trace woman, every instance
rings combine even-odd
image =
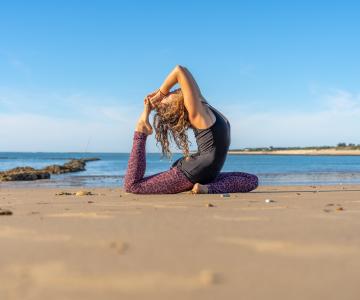
[[[144,101],[144,110],[136,126],[133,141],[133,145],[124,182],[124,187],[127,192],[143,194],[158,194],[177,193],[190,190],[194,193],[223,193],[248,192],[255,189],[258,185],[258,178],[254,175],[241,172],[220,172],[226,158],[230,143],[230,125],[227,119],[204,99],[194,78],[186,68],[181,66],[176,66],[168,76],[158,90],[148,95]],[[146,167],[145,152],[145,147],[147,136],[153,133],[153,129],[149,122],[149,116],[152,109],[155,109],[154,124],[157,142],[161,143],[163,154],[169,156],[171,153],[169,149],[169,138],[171,137],[183,152],[184,156],[176,161],[168,171],[144,177]],[[197,153],[189,155],[188,137],[185,131],[189,128],[193,129],[198,147]],[[170,92],[171,88],[178,83],[181,89]]]

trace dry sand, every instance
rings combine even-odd
[[[1,245],[0,268],[0,290],[1,300],[14,299],[107,299],[318,299],[360,299],[360,186],[345,186],[299,187],[262,187],[248,194],[231,194],[230,198],[217,195],[194,195],[188,194],[147,196],[127,194],[119,189],[90,189],[95,195],[78,196],[72,195],[56,195],[61,189],[0,189],[0,237]],[[13,215],[6,215],[5,210],[10,210]],[[79,191],[66,189],[69,193]],[[266,203],[267,198],[275,202]]]
[[[267,155],[265,154],[272,155],[297,155],[326,156],[330,155],[331,156],[355,156],[360,155],[360,150],[347,150],[327,149],[323,149],[319,150],[315,149],[311,149],[307,150],[285,150],[263,151],[229,151],[228,154],[235,155],[250,155],[248,154],[255,155]]]

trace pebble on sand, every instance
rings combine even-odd
[[[265,199],[265,203],[271,203],[276,202],[274,200],[270,199]]]
[[[221,197],[230,197],[230,194],[226,193],[225,194],[221,194]]]
[[[206,206],[207,207],[214,207],[216,206],[211,203],[207,203]]]

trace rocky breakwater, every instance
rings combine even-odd
[[[0,181],[26,181],[44,179],[49,179],[52,174],[59,174],[75,172],[84,171],[87,162],[93,161],[100,160],[99,158],[85,158],[83,159],[72,159],[68,162],[62,165],[50,165],[42,169],[35,169],[31,167],[19,167],[9,170],[0,172]]]

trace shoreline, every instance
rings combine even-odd
[[[229,150],[228,155],[297,155],[302,156],[300,155],[309,156],[359,156],[360,154],[360,150],[340,150],[330,149],[328,150],[285,150],[263,151],[230,151]]]
[[[92,186],[88,185],[63,185],[59,184],[58,186],[52,185],[48,185],[48,183],[40,183],[41,181],[37,182],[41,184],[34,184],[34,181],[28,182],[20,181],[18,182],[6,182],[0,183],[0,190],[9,190],[13,191],[18,189],[21,190],[30,190],[34,191],[39,190],[88,190],[106,189],[117,190],[123,191],[122,184],[118,185],[113,185],[105,186],[96,185]],[[356,185],[360,186],[360,182],[343,182],[335,183],[331,182],[327,184],[325,183],[314,183],[316,184],[309,183],[305,183],[297,184],[291,183],[287,184],[281,183],[277,184],[263,183],[259,185],[259,187],[268,188],[289,188],[289,187],[302,189],[308,187],[315,186],[324,188],[337,187],[335,188],[347,187]],[[168,194],[166,194],[156,194],[160,196]],[[185,192],[179,193],[180,194],[187,193]],[[169,194],[172,195],[177,195],[175,194]]]

